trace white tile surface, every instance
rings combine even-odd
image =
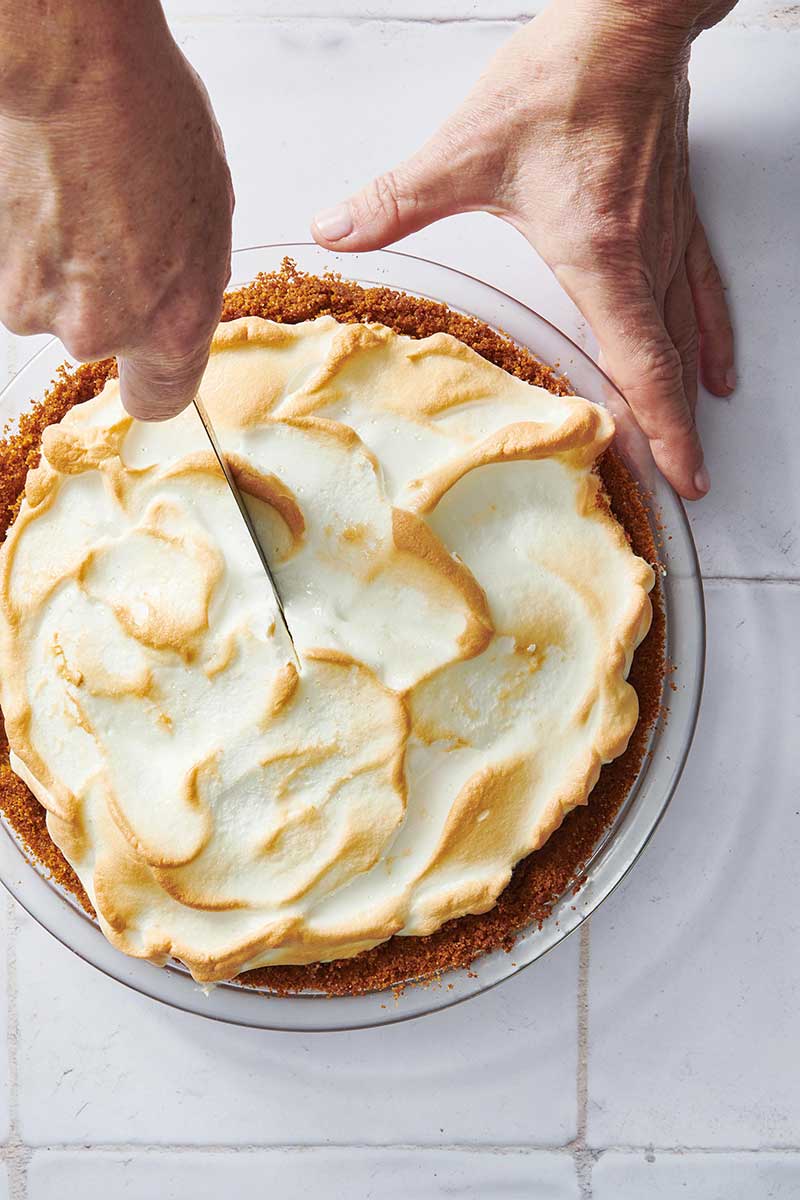
[[[26,919],[19,941],[20,1116],[23,1139],[38,1144],[77,1142],[232,1143],[556,1144],[568,1142],[576,1133],[576,939],[572,940],[509,984],[467,1004],[416,1022],[359,1033],[309,1036],[280,1035],[230,1028],[170,1010],[133,994],[75,958]]]
[[[443,1195],[469,1200],[563,1200],[579,1200],[574,1164],[566,1154],[493,1154],[444,1151],[395,1151],[329,1150],[322,1152],[179,1154],[166,1153],[111,1155],[42,1152],[35,1154],[29,1171],[28,1200],[60,1200],[71,1189],[79,1189],[83,1200],[182,1200],[190,1194],[194,1200],[212,1200],[231,1195],[281,1196],[281,1200],[303,1200],[312,1195],[322,1200],[408,1200],[432,1200]]]
[[[800,492],[795,448],[800,441],[800,408],[792,399],[796,392],[796,349],[800,335],[800,245],[794,213],[800,193],[800,124],[794,119],[800,99],[796,71],[800,46],[800,35],[730,30],[713,32],[698,42],[693,71],[693,159],[700,210],[706,218],[729,288],[738,342],[739,387],[728,403],[709,398],[699,412],[714,487],[706,500],[691,509],[692,523],[706,574],[800,577]]]
[[[0,1200],[9,1200],[9,1190],[7,1170],[5,1163],[0,1162]]]
[[[163,0],[163,6],[170,21],[192,19],[213,16],[232,18],[308,17],[325,18],[354,17],[358,19],[388,18],[394,20],[413,20],[435,22],[464,19],[485,21],[506,18],[520,19],[533,16],[545,7],[546,0],[232,0],[227,6],[223,0]],[[740,0],[725,23],[771,28],[790,29],[800,24],[800,17],[795,6],[773,0]]]
[[[7,1027],[8,997],[7,967],[9,930],[8,912],[10,903],[4,889],[0,887],[0,1143],[4,1142],[9,1134],[9,1066],[10,1050]],[[0,1197],[2,1197],[2,1185],[0,1185]]]
[[[726,27],[738,26],[750,29],[758,28],[781,32],[796,31],[800,26],[800,11],[795,4],[786,3],[786,0],[739,0],[724,22]]]
[[[650,1162],[642,1155],[630,1155],[610,1152],[602,1156],[592,1175],[592,1200],[679,1200],[684,1197],[688,1200],[795,1200],[800,1192],[800,1156],[775,1154],[655,1154]]]
[[[240,18],[296,18],[304,17],[367,20],[386,18],[396,21],[410,20],[434,23],[464,19],[488,21],[509,18],[516,19],[534,15],[545,7],[546,0],[233,0],[227,5],[224,0],[162,0],[169,21],[205,19],[209,17]],[[763,5],[764,0],[754,0]]]
[[[21,339],[16,339],[2,327],[0,327],[0,362],[2,365],[2,377],[0,377],[0,386],[4,385],[13,375],[16,371],[15,352],[15,343]]]
[[[46,334],[23,337],[12,334],[0,326],[0,387],[5,385],[39,350],[51,340],[51,335]]]
[[[707,592],[710,641],[707,684],[693,753],[675,799],[642,862],[592,922],[589,1048],[589,1141],[593,1146],[625,1145],[750,1147],[800,1145],[800,1090],[797,1000],[800,977],[797,861],[800,854],[800,798],[798,794],[797,747],[800,742],[798,586],[711,585]]]
[[[24,919],[19,950],[21,1136],[32,1145],[71,1143],[76,1151],[33,1154],[27,1200],[54,1200],[72,1186],[84,1199],[212,1196],[267,1185],[289,1200],[313,1190],[326,1200],[353,1195],[469,1196],[577,1200],[574,1165],[569,1154],[488,1154],[486,1146],[561,1146],[576,1134],[576,943],[569,943],[526,975],[459,1009],[394,1029],[307,1039],[226,1029],[160,1008],[94,973]],[[798,587],[713,585],[709,590],[711,652],[701,729],[679,794],[642,863],[593,921],[589,1001],[588,1134],[591,1146],[800,1147],[800,1079],[797,1074],[798,919],[794,911],[798,854]],[[519,17],[539,6],[526,0],[166,0],[178,38],[208,84],[225,133],[238,193],[235,244],[305,239],[310,216],[412,151],[459,100]],[[793,212],[800,189],[798,103],[800,8],[785,2],[741,0],[721,30],[700,39],[693,68],[693,163],[699,201],[729,283],[739,338],[740,388],[730,405],[708,400],[700,410],[715,490],[691,515],[705,570],[713,575],[800,577],[800,500],[794,458],[800,439],[800,413],[795,394],[800,246]],[[593,1200],[785,1200],[800,1194],[797,1155],[603,1152],[592,1174]],[[498,221],[477,213],[442,223],[407,240],[409,249],[480,275],[537,308],[586,346],[592,341],[572,306],[519,235]],[[4,955],[0,957],[0,1142],[8,1135]],[[0,336],[0,383],[45,340]],[[256,1152],[253,1147],[305,1143],[321,1149]],[[426,1150],[369,1150],[382,1143],[426,1146]],[[140,1149],[148,1144],[197,1147],[196,1151]],[[76,1149],[131,1144],[128,1152]],[[7,1196],[5,1168],[0,1161],[0,1200]],[[476,1149],[436,1150],[455,1142]]]
[[[317,208],[332,203],[415,149],[462,98],[492,54],[513,33],[514,25],[498,22],[440,26],[415,23],[348,22],[343,20],[282,22],[189,22],[176,25],[176,37],[208,86],[223,131],[238,197],[234,245],[308,237],[308,226]],[[290,112],[285,111],[281,102],[290,96]]]

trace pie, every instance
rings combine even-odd
[[[534,862],[570,813],[590,802],[604,766],[624,757],[642,722],[630,666],[653,621],[653,546],[637,546],[613,513],[598,465],[614,434],[607,410],[572,395],[554,375],[537,387],[444,329],[400,331],[396,322],[326,312],[237,315],[235,302],[217,332],[200,391],[272,565],[300,659],[296,663],[260,564],[193,408],[168,423],[143,424],[126,415],[111,371],[89,373],[96,391],[42,429],[39,462],[28,471],[19,508],[0,553],[0,695],[9,749],[4,806],[13,823],[21,794],[42,806],[56,859],[68,863],[107,938],[122,952],[161,964],[176,958],[204,985],[232,978],[314,988],[335,973],[352,992],[387,982],[394,948],[399,946],[393,983],[408,977],[408,951],[494,914],[520,863]],[[629,506],[637,513],[635,485],[616,468]],[[648,682],[653,692],[664,673],[656,652]]]

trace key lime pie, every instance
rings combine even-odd
[[[444,330],[411,337],[376,319],[339,319],[327,315],[235,316],[217,329],[201,392],[274,570],[301,661],[298,670],[258,560],[193,409],[168,423],[143,424],[128,417],[108,369],[41,437],[41,451],[0,554],[0,695],[9,749],[3,804],[12,822],[32,796],[44,810],[54,855],[70,867],[107,938],[123,952],[161,964],[179,958],[202,983],[290,969],[298,986],[320,986],[320,970],[348,972],[352,991],[386,983],[397,946],[395,981],[409,974],[408,952],[492,915],[521,861],[533,861],[573,808],[586,805],[603,767],[624,754],[639,719],[639,698],[628,678],[635,651],[651,627],[654,574],[611,511],[596,464],[614,436],[612,417],[588,401],[527,382]]]

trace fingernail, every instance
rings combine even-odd
[[[349,205],[345,202],[334,207],[323,211],[315,217],[314,222],[316,229],[324,240],[333,242],[343,239],[353,232],[353,221]]]
[[[706,466],[704,464],[696,473],[694,477],[694,483],[697,490],[704,495],[710,490],[710,477]]]
[[[728,390],[734,390],[737,384],[738,378],[735,367],[729,367],[725,374],[725,383]]]

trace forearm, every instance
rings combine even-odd
[[[58,117],[76,102],[90,100],[96,90],[107,87],[109,79],[121,65],[128,77],[149,60],[169,52],[173,44],[159,0],[31,0],[21,5],[18,0],[0,0],[0,110],[4,115],[29,118]]]

